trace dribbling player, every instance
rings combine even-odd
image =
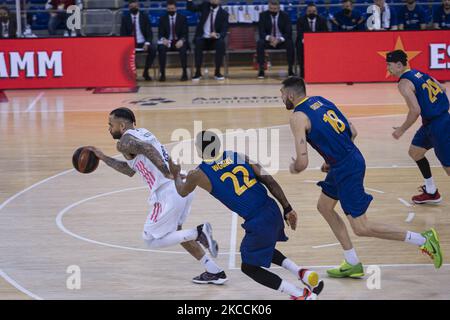
[[[317,273],[298,266],[275,248],[278,241],[287,241],[284,231],[284,224],[282,214],[275,200],[267,195],[267,188],[284,208],[284,218],[288,225],[294,230],[296,229],[297,215],[290,205],[281,188],[271,175],[265,173],[259,164],[250,163],[248,157],[232,151],[225,151],[220,154],[221,144],[219,138],[216,134],[210,131],[203,131],[196,136],[196,146],[198,154],[204,160],[197,168],[189,172],[184,182],[180,175],[181,167],[169,160],[170,170],[174,176],[176,188],[179,194],[184,197],[188,197],[198,186],[207,191],[231,210],[243,218],[245,222],[242,226],[246,232],[240,247],[242,262],[241,269],[243,273],[262,285],[289,294],[294,300],[314,300],[323,288],[323,281],[319,277]],[[261,267],[270,267],[271,263],[281,266],[295,275],[307,288],[302,289]]]
[[[398,87],[399,91],[406,101],[409,111],[406,120],[400,127],[396,128],[392,135],[395,139],[399,139],[415,122],[420,115],[422,119],[422,125],[416,133],[411,143],[409,150],[409,155],[417,164],[426,183],[420,187],[421,194],[412,197],[412,201],[417,204],[434,203],[439,203],[442,199],[434,182],[431,171],[430,165],[425,155],[428,150],[432,148],[447,174],[450,176],[450,125],[449,100],[446,94],[446,90],[437,80],[426,74],[417,70],[409,69],[407,60],[407,56],[405,52],[401,50],[395,50],[387,54],[386,59],[388,71],[393,75],[399,78]]]
[[[168,168],[168,155],[164,147],[152,133],[142,128],[135,128],[136,119],[132,111],[127,108],[119,108],[112,111],[109,116],[109,131],[113,138],[117,140],[117,150],[122,153],[127,161],[122,161],[106,156],[98,148],[90,147],[98,158],[117,171],[131,177],[138,172],[149,188],[150,194],[149,198],[150,210],[144,226],[143,239],[150,248],[160,248],[180,244],[205,267],[206,271],[193,279],[193,283],[204,284],[222,284],[226,282],[227,278],[223,269],[218,266],[204,251],[198,243],[208,249],[213,257],[217,256],[217,244],[212,237],[212,229],[210,223],[205,223],[193,229],[180,230],[190,211],[193,195],[186,198],[180,197],[177,192]]]
[[[282,98],[287,110],[293,110],[290,119],[290,126],[295,140],[296,158],[290,166],[290,173],[297,174],[306,169],[308,165],[308,157],[307,142],[326,160],[321,171],[328,172],[325,180],[317,184],[323,189],[318,201],[317,208],[329,225],[344,249],[345,261],[338,268],[327,270],[328,276],[338,278],[350,277],[357,278],[364,276],[364,269],[356,254],[344,222],[335,211],[335,207],[338,201],[347,217],[354,232],[358,236],[371,237],[390,240],[404,241],[417,246],[432,258],[435,268],[440,268],[442,264],[442,255],[436,230],[431,229],[422,233],[407,231],[391,225],[371,221],[367,216],[366,211],[374,197],[365,192],[363,183],[366,169],[365,160],[359,150],[353,142],[357,134],[354,127],[333,103],[319,96],[307,97],[304,79],[297,77],[291,77],[283,81],[281,90]]]

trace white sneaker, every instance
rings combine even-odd
[[[65,37],[69,37],[69,35],[68,31],[65,31],[63,36]]]

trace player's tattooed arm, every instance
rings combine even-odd
[[[399,139],[416,121],[420,115],[420,107],[415,94],[414,89],[414,85],[410,81],[406,79],[401,79],[398,85],[399,90],[401,94],[404,98],[407,104],[409,110],[406,119],[403,124],[399,127],[394,128],[395,130],[392,135],[395,139]]]
[[[173,178],[161,155],[156,148],[152,145],[139,140],[132,136],[128,134],[126,134],[118,141],[117,146],[117,150],[122,153],[136,155],[141,154],[148,158],[163,174],[167,178]]]
[[[119,172],[131,177],[135,174],[135,171],[131,168],[130,168],[126,162],[115,159],[111,157],[107,156],[101,151],[98,149],[94,147],[88,147],[88,149],[92,151],[97,157],[110,167],[114,169]]]
[[[293,161],[290,166],[290,172],[295,174],[304,171],[308,166],[308,155],[307,148],[306,133],[308,129],[308,124],[309,120],[305,114],[301,112],[296,112],[291,115],[290,124],[291,130],[294,136],[295,143],[296,157]]]

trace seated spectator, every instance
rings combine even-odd
[[[124,14],[122,17],[120,35],[123,36],[134,36],[136,48],[141,49],[147,53],[143,75],[144,79],[147,81],[151,81],[152,79],[149,74],[149,70],[151,67],[155,58],[157,49],[156,45],[152,43],[153,39],[153,35],[150,22],[148,16],[144,13],[141,14],[139,10],[139,4],[137,0],[129,0],[129,13]]]
[[[398,26],[396,14],[394,8],[389,6],[384,0],[374,0],[374,4],[368,8],[372,8],[378,11],[378,12],[372,14],[367,17],[367,21],[366,25],[368,30],[398,30]],[[373,16],[373,24],[369,25],[371,16]]]
[[[203,55],[203,50],[215,50],[215,80],[224,80],[224,77],[220,71],[226,49],[225,44],[225,39],[227,35],[229,14],[220,6],[220,0],[209,0],[209,2],[204,2],[199,5],[195,5],[192,0],[188,0],[187,5],[188,10],[201,13],[200,21],[197,26],[194,40],[195,46],[195,65],[196,71],[192,81],[198,81],[202,78],[201,70]]]
[[[416,0],[406,0],[406,5],[401,7],[398,12],[399,24],[399,30],[422,30],[426,29],[427,18],[425,10],[420,6],[416,4]]]
[[[319,15],[316,5],[312,3],[309,3],[306,9],[306,14],[298,19],[296,26],[297,30],[297,55],[300,66],[300,74],[303,79],[304,77],[304,57],[303,36],[305,32],[324,32],[329,31],[326,18]]]
[[[433,25],[434,29],[450,29],[450,0],[442,0],[442,5],[436,8],[433,13]]]
[[[50,13],[50,17],[48,25],[48,31],[50,35],[56,35],[58,27],[63,26],[65,30],[64,34],[65,38],[69,36],[69,31],[73,37],[77,36],[76,31],[72,30],[69,30],[67,24],[67,20],[69,16],[67,13],[67,8],[72,5],[76,5],[82,8],[82,4],[81,0],[48,0],[48,1],[45,7]]]
[[[12,16],[11,16],[7,7],[0,7],[0,39],[5,38],[16,38],[16,23]]]
[[[293,68],[295,55],[292,34],[292,26],[289,15],[285,12],[280,10],[279,0],[269,0],[269,10],[261,13],[258,24],[259,30],[259,39],[257,42],[257,58],[259,69],[258,78],[261,79],[265,78],[264,67],[265,49],[287,49],[288,72],[289,76],[294,76]]]
[[[353,2],[350,0],[343,0],[342,5],[342,9],[336,13],[330,19],[332,24],[336,27],[338,31],[349,31],[362,30],[364,26],[364,18],[359,11],[353,9]]]
[[[175,0],[167,0],[167,15],[161,16],[159,23],[159,36],[158,47],[160,71],[160,81],[166,81],[165,72],[167,51],[178,51],[180,55],[180,60],[183,72],[180,81],[187,81],[187,61],[188,39],[188,26],[187,19],[184,15],[177,13],[176,2]]]

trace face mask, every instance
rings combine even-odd
[[[343,13],[346,15],[349,15],[351,12],[351,10],[349,9],[343,9]]]
[[[137,8],[131,8],[130,11],[130,13],[134,15],[138,13],[139,11],[139,9]]]
[[[271,16],[275,17],[278,13],[279,12],[270,12]]]
[[[312,13],[310,14],[308,14],[307,17],[312,20],[316,18],[316,14]]]
[[[174,16],[176,12],[174,11],[168,11],[168,13],[170,16]]]

